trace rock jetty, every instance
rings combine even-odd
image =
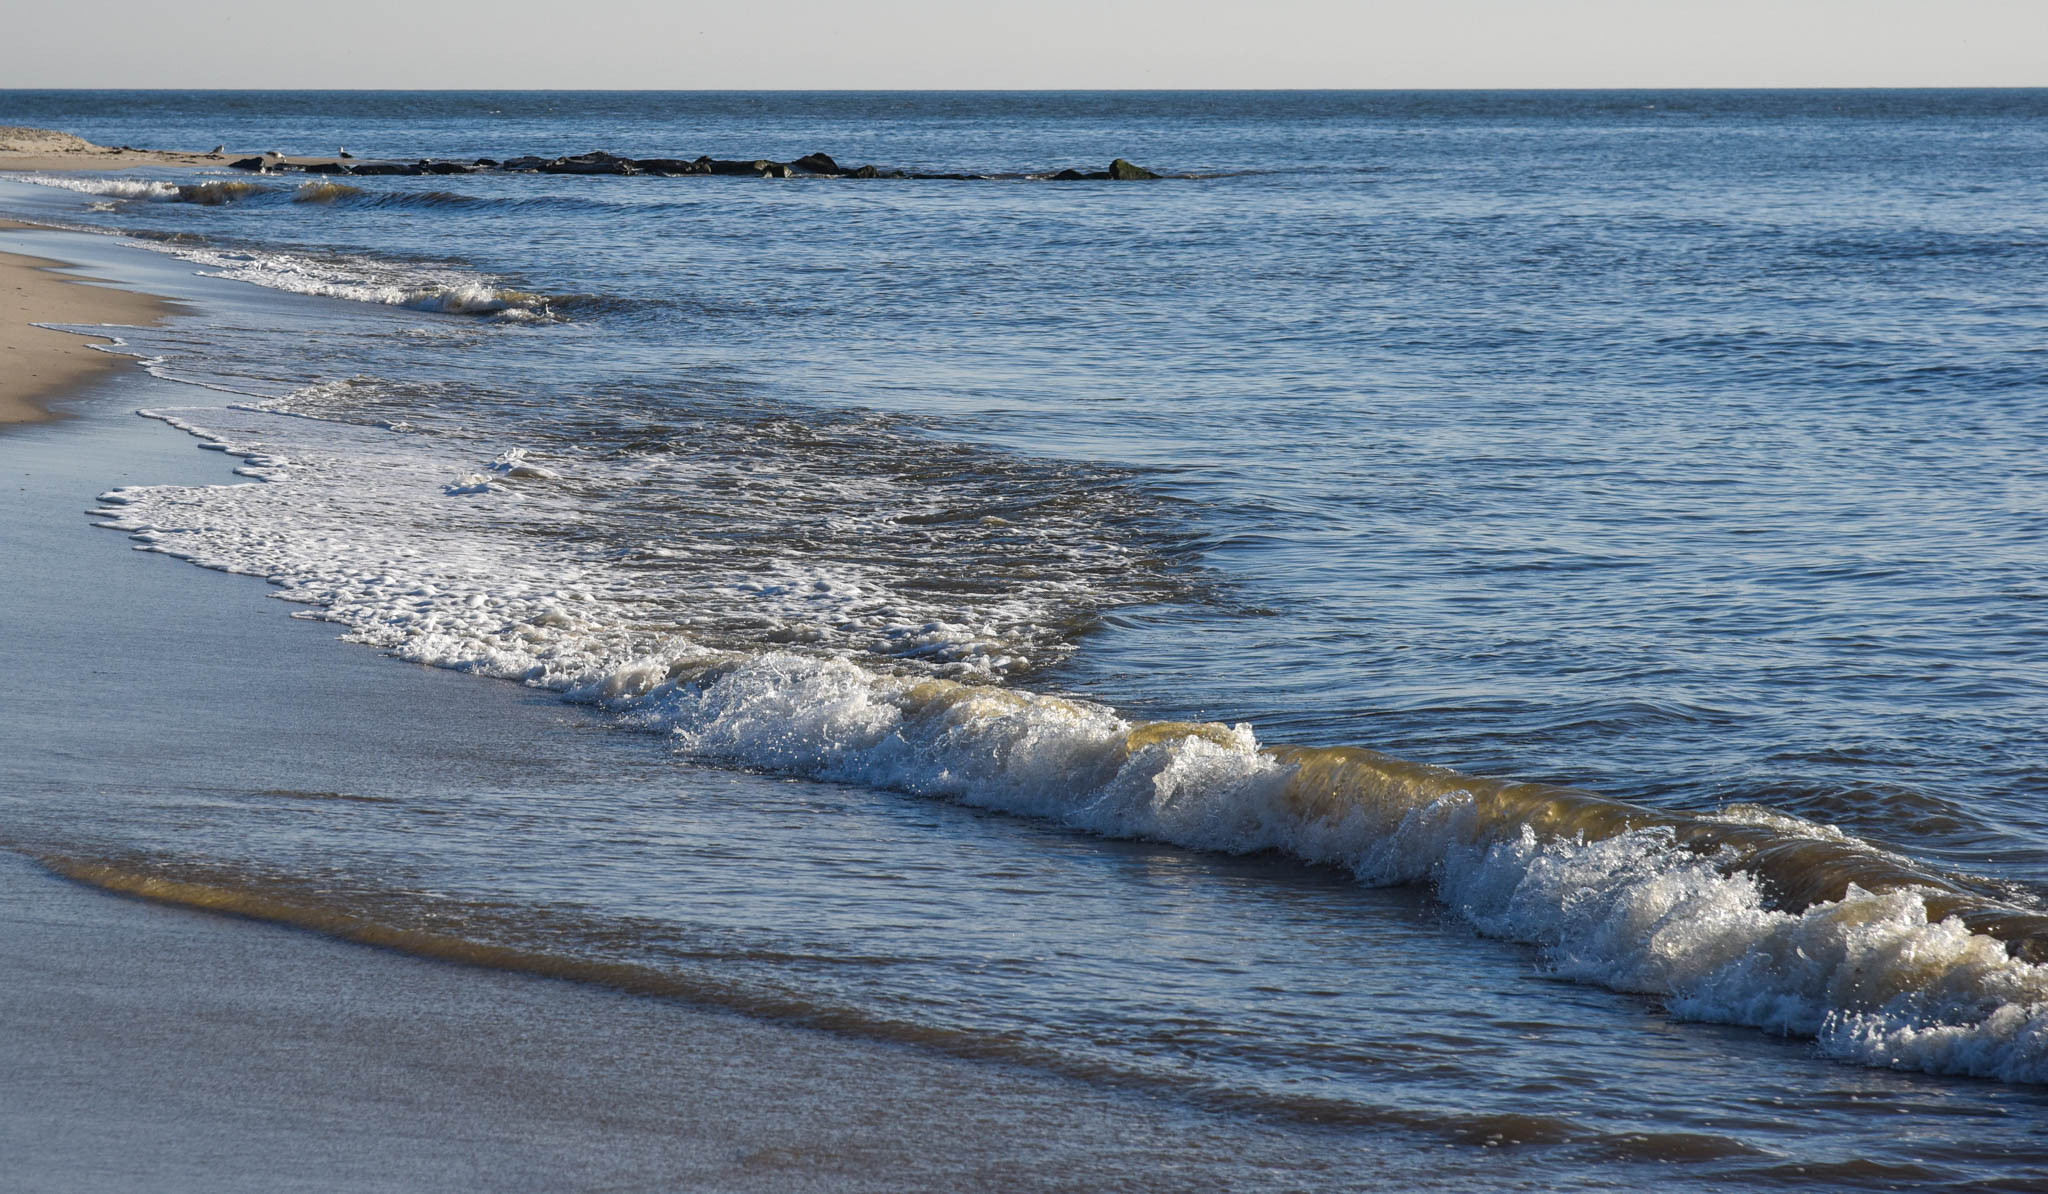
[[[469,161],[422,159],[416,161],[320,159],[301,163],[277,154],[245,158],[229,163],[232,168],[265,174],[302,173],[358,176],[401,175],[445,175],[493,172],[516,173],[674,177],[697,175],[785,178],[800,176],[866,179],[932,179],[955,180],[1020,179],[1059,181],[1132,181],[1195,177],[1187,175],[1161,175],[1117,157],[1106,170],[1085,172],[1070,168],[1040,172],[985,174],[915,172],[867,165],[847,168],[825,153],[812,153],[791,161],[699,158],[633,158],[596,150],[576,155],[555,157],[524,156],[503,160],[480,158]]]

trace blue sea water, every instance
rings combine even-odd
[[[758,94],[0,92],[0,123],[61,128],[106,144],[463,159],[577,152],[794,159],[1003,176],[1129,159],[1185,178],[1150,183],[473,175],[344,179],[161,172],[9,182],[0,209],[113,232],[280,297],[265,319],[198,312],[133,338],[158,373],[213,387],[167,419],[248,458],[244,487],[124,487],[103,516],[156,549],[261,577],[374,648],[563,693],[608,727],[536,819],[526,791],[464,791],[456,821],[423,843],[403,810],[427,790],[305,810],[342,830],[312,835],[254,814],[171,834],[141,812],[98,833],[157,868],[288,888],[344,866],[352,908],[681,976],[701,998],[1168,1092],[1215,1110],[1515,1147],[1553,1184],[1637,1181],[1634,1165],[1705,1184],[1984,1188],[2040,1178],[2048,1055],[2048,756],[2048,418],[2048,92]],[[1487,785],[1479,776],[1545,782],[1630,803]]]

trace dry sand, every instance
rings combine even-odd
[[[223,165],[245,155],[153,150],[100,146],[73,135],[52,130],[0,125],[0,170],[25,171],[117,170],[144,167]]]
[[[265,156],[262,152],[243,152],[224,149],[219,153],[101,146],[74,135],[60,131],[19,126],[0,126],[0,171],[43,172],[82,171],[117,171],[142,168],[187,167],[221,167],[240,159]],[[291,156],[289,161],[302,165],[329,163],[340,159],[316,156]]]
[[[113,337],[92,337],[35,326],[39,324],[136,326],[154,323],[176,309],[169,301],[62,275],[66,263],[0,252],[0,425],[37,421],[50,417],[47,404],[130,362],[97,349],[93,345],[114,343]],[[0,220],[0,228],[23,226]]]

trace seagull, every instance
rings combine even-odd
[[[342,159],[352,159],[354,155],[350,154],[345,147],[338,148],[338,157]]]
[[[215,146],[209,156],[214,157],[220,157],[224,155],[224,143]]]

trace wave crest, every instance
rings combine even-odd
[[[449,314],[486,315],[519,320],[551,320],[560,318],[555,297],[501,286],[481,277],[429,273],[421,269],[359,259],[331,259],[274,251],[239,251],[167,245],[162,249],[201,267],[209,275],[302,294]],[[578,301],[573,298],[560,301],[565,307]],[[340,185],[323,183],[308,186]]]
[[[769,654],[677,671],[635,696],[651,675],[642,663],[571,694],[609,704],[670,732],[687,751],[732,763],[902,790],[1061,822],[1091,832],[1238,853],[1269,851],[1347,868],[1369,883],[1428,882],[1454,911],[1485,934],[1541,946],[1549,965],[1563,977],[1660,997],[1675,1015],[1813,1038],[1828,1055],[1865,1064],[2048,1083],[2048,918],[1971,893],[1957,881],[1911,867],[1869,844],[1632,806],[1567,789],[1469,777],[1352,748],[1261,747],[1249,726],[1128,722],[1098,704],[941,680],[907,681],[842,662]]]
[[[526,682],[614,712],[622,723],[668,736],[683,753],[714,763],[866,785],[1054,821],[1087,832],[1234,853],[1277,852],[1308,863],[1343,867],[1367,883],[1428,883],[1451,911],[1485,934],[1536,945],[1558,975],[1659,998],[1676,1015],[1810,1037],[1826,1055],[1866,1064],[2048,1083],[2048,917],[1966,877],[1944,874],[1833,829],[1754,809],[1693,813],[1632,805],[1570,788],[1469,776],[1355,747],[1264,746],[1249,725],[1134,721],[1097,702],[895,670],[834,655],[768,648],[712,649],[679,632],[668,615],[636,623],[637,582],[607,597],[601,569],[565,561],[514,574],[500,560],[435,569],[433,545],[410,540],[401,556],[281,554],[268,524],[233,532],[229,502],[261,502],[269,484],[223,488],[118,490],[106,495],[105,525],[128,531],[145,547],[214,567],[265,575],[364,642],[406,660]],[[473,480],[495,494],[527,462],[507,452]],[[298,464],[270,462],[266,476],[284,477]],[[253,457],[259,446],[215,443]]]
[[[157,180],[129,178],[72,177],[47,175],[24,175],[20,181],[118,200],[134,200],[187,203],[204,206],[221,206],[257,195],[277,191],[276,187],[242,179],[218,179],[195,183],[175,183]]]

